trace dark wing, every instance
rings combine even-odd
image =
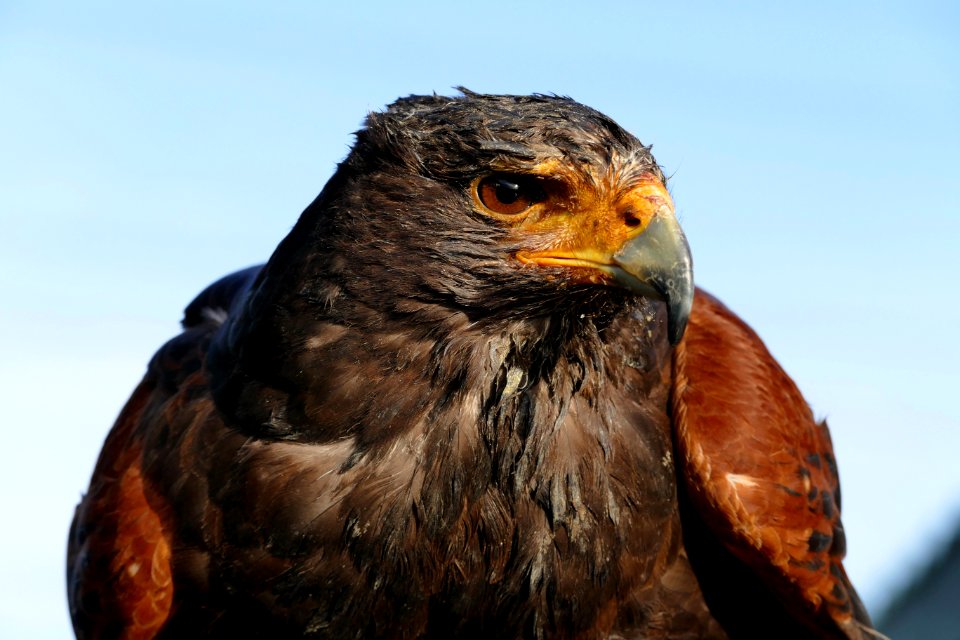
[[[801,394],[752,330],[714,298],[698,290],[686,335],[676,352],[674,368],[673,417],[684,513],[685,543],[712,610],[733,636],[856,638],[878,637],[841,564],[846,546],[840,516],[839,482],[827,424],[816,422]]]
[[[115,637],[134,639],[152,638],[163,625],[170,613],[173,593],[170,540],[163,527],[162,508],[144,480],[140,442],[136,435],[138,426],[154,392],[154,385],[146,380],[137,387],[107,438],[94,472],[88,492],[77,508],[69,536],[67,570],[68,599],[75,632],[79,639]]]
[[[121,637],[129,640],[152,638],[165,626],[175,607],[172,568],[173,514],[161,495],[152,490],[145,468],[144,435],[163,422],[160,412],[169,411],[202,413],[213,405],[206,395],[201,403],[169,402],[174,396],[185,398],[207,393],[200,369],[211,336],[229,311],[244,297],[260,269],[254,266],[221,279],[203,291],[185,310],[184,332],[164,345],[152,359],[145,377],[124,408],[106,440],[86,494],[78,506],[69,535],[67,567],[68,599],[75,632],[80,639]]]

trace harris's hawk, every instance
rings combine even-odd
[[[412,96],[369,116],[346,160],[265,265],[230,275],[205,290],[186,310],[183,332],[161,348],[110,433],[70,532],[67,575],[71,616],[79,638],[868,638],[877,635],[840,562],[845,552],[836,466],[828,432],[752,330],[712,296],[693,288],[690,253],[651,149],[602,114],[568,99],[550,96],[490,96],[465,92],[460,97]]]

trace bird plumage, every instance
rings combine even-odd
[[[684,255],[685,246],[651,151],[610,119],[567,98],[465,95],[409,97],[370,117],[350,155],[263,268],[247,270],[212,286],[187,308],[184,331],[160,349],[109,437],[71,532],[67,571],[71,611],[78,637],[396,637],[665,638],[750,637],[788,627],[829,637],[855,637],[869,621],[843,571],[838,491],[828,436],[754,334],[720,304],[698,293],[684,340],[674,347],[690,309],[670,297],[688,294],[661,286],[667,271],[646,266]],[[512,203],[522,178],[537,182],[521,215],[501,214],[477,195],[477,179],[506,176],[491,193]],[[751,625],[737,621],[755,613],[749,603],[727,602],[742,581],[744,593],[769,590],[783,611]],[[657,232],[669,247],[625,253]],[[760,434],[764,450],[743,451],[750,434]],[[787,442],[777,467],[763,453]]]

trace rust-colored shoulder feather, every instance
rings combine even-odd
[[[91,479],[90,488],[76,511],[68,542],[67,574],[68,596],[74,631],[79,639],[120,638],[127,640],[148,640],[167,628],[177,609],[175,566],[183,573],[186,563],[183,545],[175,542],[178,526],[182,525],[183,511],[170,503],[170,493],[157,484],[157,440],[170,436],[163,419],[164,412],[181,412],[186,423],[203,413],[194,406],[185,406],[184,399],[202,395],[201,365],[210,337],[218,325],[214,322],[201,322],[164,344],[153,357],[143,381],[136,388],[107,437]],[[184,468],[168,466],[165,472],[185,477]],[[213,406],[209,399],[203,398],[204,407]]]
[[[869,619],[842,567],[845,543],[840,517],[838,476],[827,425],[816,421],[799,391],[751,329],[713,297],[698,290],[686,336],[675,352],[673,403],[674,426],[681,483],[687,504],[685,525],[688,550],[713,611],[724,623],[749,635],[761,632],[764,625],[786,629],[795,624],[797,638],[815,632],[819,637],[846,638],[870,637]],[[773,605],[760,616],[753,596],[765,590]],[[739,600],[754,610],[753,616],[737,610]]]
[[[158,498],[151,492],[142,472],[142,448],[137,436],[137,428],[153,392],[153,385],[145,380],[137,388],[119,417],[105,444],[95,470],[89,491],[77,509],[69,540],[68,557],[68,591],[74,628],[78,638],[97,638],[114,637],[132,640],[153,638],[166,621],[171,609],[173,593],[170,541],[163,528]]]

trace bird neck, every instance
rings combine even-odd
[[[523,316],[472,316],[464,311],[411,299],[403,311],[378,309],[348,296],[336,284],[315,282],[308,297],[297,291],[258,300],[256,291],[240,313],[228,319],[213,341],[207,365],[218,406],[237,428],[257,437],[324,443],[354,436],[363,447],[373,447],[427,420],[452,403],[477,413],[476,420],[489,426],[486,437],[490,442],[513,441],[516,434],[504,432],[503,424],[520,433],[529,429],[527,413],[534,404],[554,404],[561,413],[574,395],[585,392],[593,401],[625,382],[647,388],[660,381],[668,353],[661,305],[637,299],[612,308],[608,305]],[[260,290],[283,291],[273,283]],[[244,398],[262,399],[247,405]],[[547,395],[537,398],[536,388]]]

